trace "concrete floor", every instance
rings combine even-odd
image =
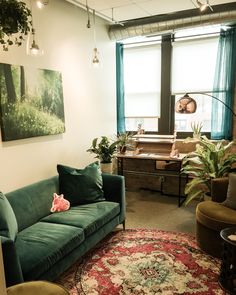
[[[186,206],[182,205],[181,207],[178,207],[178,199],[177,197],[162,195],[158,192],[151,191],[147,190],[141,190],[137,191],[126,191],[126,201],[127,205],[126,210],[126,228],[141,228],[158,229],[170,231],[176,231],[188,233],[195,235],[195,216],[196,202],[193,202]]]

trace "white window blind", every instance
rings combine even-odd
[[[186,93],[191,92],[206,92],[211,93],[213,87],[218,44],[218,37],[206,38],[197,40],[174,42],[172,54],[172,94],[181,93],[183,94],[175,97],[177,100]],[[211,132],[211,115],[212,99],[204,95],[192,94],[191,96],[197,101],[197,109],[196,113],[189,115],[175,114],[175,123],[177,131],[192,131],[191,127],[191,123],[196,122],[203,122],[203,127],[202,131],[207,132]]]
[[[156,45],[148,46],[126,48],[124,52],[124,60],[125,104],[125,113],[126,121],[131,129],[136,130],[138,126],[132,126],[132,124],[144,123],[148,124],[149,129],[157,130],[157,119],[160,115],[160,95],[161,73],[161,46],[154,44]],[[150,123],[152,117],[155,117],[155,123]]]
[[[217,53],[218,38],[211,38],[205,39],[191,41],[173,42],[172,65],[172,93],[178,93],[194,91],[212,91]]]

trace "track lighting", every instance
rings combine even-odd
[[[206,3],[202,3],[201,1],[197,0],[196,0],[196,4],[193,0],[191,0],[195,7],[200,9],[201,12],[205,11],[208,6],[210,10],[213,11],[213,9],[209,2],[209,0],[206,0]]]
[[[49,3],[49,0],[37,0],[36,3],[37,7],[40,9],[45,8],[43,7]]]

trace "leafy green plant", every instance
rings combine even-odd
[[[201,122],[193,122],[192,121],[191,126],[193,133],[193,137],[200,137],[202,128],[203,127],[203,123]]]
[[[188,175],[193,178],[185,185],[185,193],[187,197],[185,201],[185,206],[191,201],[196,198],[203,198],[205,192],[211,192],[211,179],[216,178],[220,178],[225,176],[229,173],[231,169],[233,164],[236,163],[236,153],[231,153],[227,151],[231,148],[234,143],[233,141],[225,145],[223,140],[216,143],[212,142],[205,136],[200,136],[200,143],[196,145],[196,149],[194,152],[190,152],[183,160],[181,172]]]
[[[3,50],[7,51],[9,46],[15,44],[19,46],[21,45],[25,35],[31,30],[32,22],[32,16],[31,11],[24,2],[15,0],[0,0],[0,8],[1,6],[0,15],[0,42],[3,46]],[[20,34],[14,40],[12,35],[18,33]]]
[[[102,136],[99,142],[99,138],[95,138],[93,139],[91,147],[87,150],[88,152],[96,154],[96,158],[100,159],[101,163],[111,163],[115,152],[116,152],[116,148],[118,143],[118,141],[109,142],[111,141],[106,136]]]
[[[133,140],[132,138],[134,134],[130,132],[125,132],[121,133],[118,133],[117,138],[117,143],[118,141],[117,145],[120,153],[124,153],[128,147],[129,148],[132,149],[133,147]]]

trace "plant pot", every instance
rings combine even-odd
[[[119,146],[119,151],[121,154],[125,154],[126,152],[127,147],[125,146]]]
[[[201,133],[193,133],[193,138],[199,140],[200,140],[201,136]]]
[[[101,170],[103,173],[107,173],[112,174],[113,170],[113,163],[100,163]]]
[[[203,201],[208,201],[212,199],[211,194],[210,192],[205,192],[204,195]]]

